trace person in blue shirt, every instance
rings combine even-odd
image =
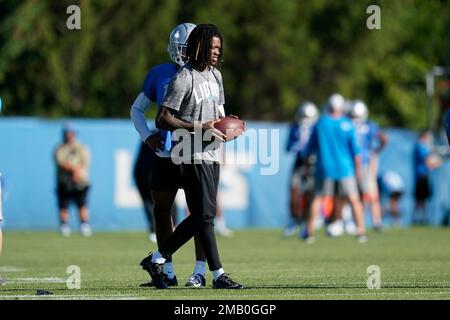
[[[317,107],[311,102],[308,101],[301,104],[298,108],[296,116],[296,121],[292,123],[286,148],[287,151],[295,153],[295,160],[291,175],[290,196],[290,222],[283,232],[284,236],[289,236],[293,235],[301,224],[305,219],[311,203],[314,184],[314,172],[313,157],[307,157],[305,154],[306,147],[312,132],[312,129],[319,115]]]
[[[429,180],[430,170],[434,169],[440,166],[441,162],[440,158],[432,154],[430,150],[431,138],[430,131],[424,130],[419,133],[418,140],[414,146],[413,155],[413,162],[415,182],[414,196],[415,200],[415,213],[413,217],[413,224],[424,224],[427,222],[426,213],[426,202],[432,195],[432,188]]]
[[[349,201],[353,211],[357,228],[357,238],[358,242],[362,243],[367,241],[364,222],[363,209],[359,196],[356,179],[356,175],[359,174],[360,156],[356,140],[355,129],[350,119],[344,116],[345,99],[339,94],[334,94],[328,99],[329,109],[329,113],[321,116],[314,128],[309,142],[307,148],[306,154],[316,154],[315,193],[307,226],[302,235],[307,242],[313,242],[314,222],[319,213],[324,198],[338,197],[335,203],[336,211],[341,211],[345,198]]]
[[[381,131],[376,123],[368,120],[369,111],[365,103],[361,100],[357,100],[352,103],[351,109],[349,114],[355,127],[358,146],[360,150],[361,160],[361,174],[358,178],[359,187],[362,194],[363,203],[369,205],[371,210],[373,228],[377,231],[382,229],[382,214],[377,183],[378,159],[378,155],[383,149],[387,142],[387,138]]]
[[[183,23],[176,26],[169,35],[168,53],[173,63],[163,63],[152,68],[145,78],[141,91],[131,107],[130,114],[133,123],[141,139],[152,151],[155,157],[151,156],[148,160],[152,162],[152,175],[150,183],[154,205],[154,214],[157,242],[160,246],[173,234],[173,224],[171,213],[177,192],[181,185],[180,178],[180,167],[172,162],[170,152],[172,145],[171,132],[164,130],[153,131],[148,127],[144,112],[155,102],[159,110],[168,87],[179,68],[184,65],[186,56],[186,45],[190,32],[196,27],[192,23]],[[193,287],[205,286],[206,258],[198,240],[195,238],[196,262],[193,274],[188,279],[186,286]],[[169,286],[177,286],[178,282],[174,273],[171,257],[164,264],[165,283]],[[140,286],[154,286],[153,281]]]

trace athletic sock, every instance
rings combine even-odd
[[[205,275],[206,267],[206,261],[197,260],[195,264],[194,272],[192,273],[196,274],[200,274],[204,276]]]
[[[220,268],[220,269],[212,271],[214,280],[217,280],[221,275],[225,273],[223,268]]]
[[[166,260],[161,254],[159,251],[157,251],[153,253],[152,254],[151,262],[154,263],[160,264],[164,264],[164,263]]]
[[[175,275],[172,262],[165,262],[163,268],[164,275],[165,273],[169,279],[173,279]]]

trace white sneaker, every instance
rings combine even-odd
[[[313,244],[316,240],[317,239],[313,236],[308,236],[305,240],[306,243],[309,244]]]
[[[287,226],[283,231],[283,235],[284,237],[288,237],[292,236],[296,234],[299,227],[299,225],[295,225],[294,224]]]
[[[82,223],[80,227],[80,232],[82,236],[88,237],[92,236],[92,231],[91,226],[87,223]]]
[[[60,232],[63,237],[69,237],[71,234],[70,226],[67,224],[65,223],[60,225]]]
[[[157,238],[155,233],[150,233],[148,237],[149,241],[153,243],[157,243]]]
[[[356,235],[357,233],[357,228],[354,222],[353,221],[349,221],[345,223],[345,232],[350,235]]]
[[[357,238],[357,242],[361,244],[363,244],[367,242],[368,240],[367,236],[365,235],[358,235]]]
[[[342,220],[336,220],[328,225],[327,230],[327,234],[331,237],[337,237],[343,235],[344,231],[344,225]]]

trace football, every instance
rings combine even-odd
[[[245,122],[244,122],[235,116],[227,116],[223,118],[222,118],[216,123],[214,125],[215,128],[220,131],[226,135],[226,141],[230,141],[235,139],[241,135],[245,130]]]

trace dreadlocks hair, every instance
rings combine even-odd
[[[210,57],[212,46],[212,41],[213,37],[218,37],[221,41],[221,46],[218,64],[219,68],[223,58],[223,41],[222,36],[220,32],[216,26],[212,24],[199,24],[192,30],[189,36],[187,43],[187,47],[186,52],[187,60],[193,68],[203,70],[207,67],[210,62]]]

